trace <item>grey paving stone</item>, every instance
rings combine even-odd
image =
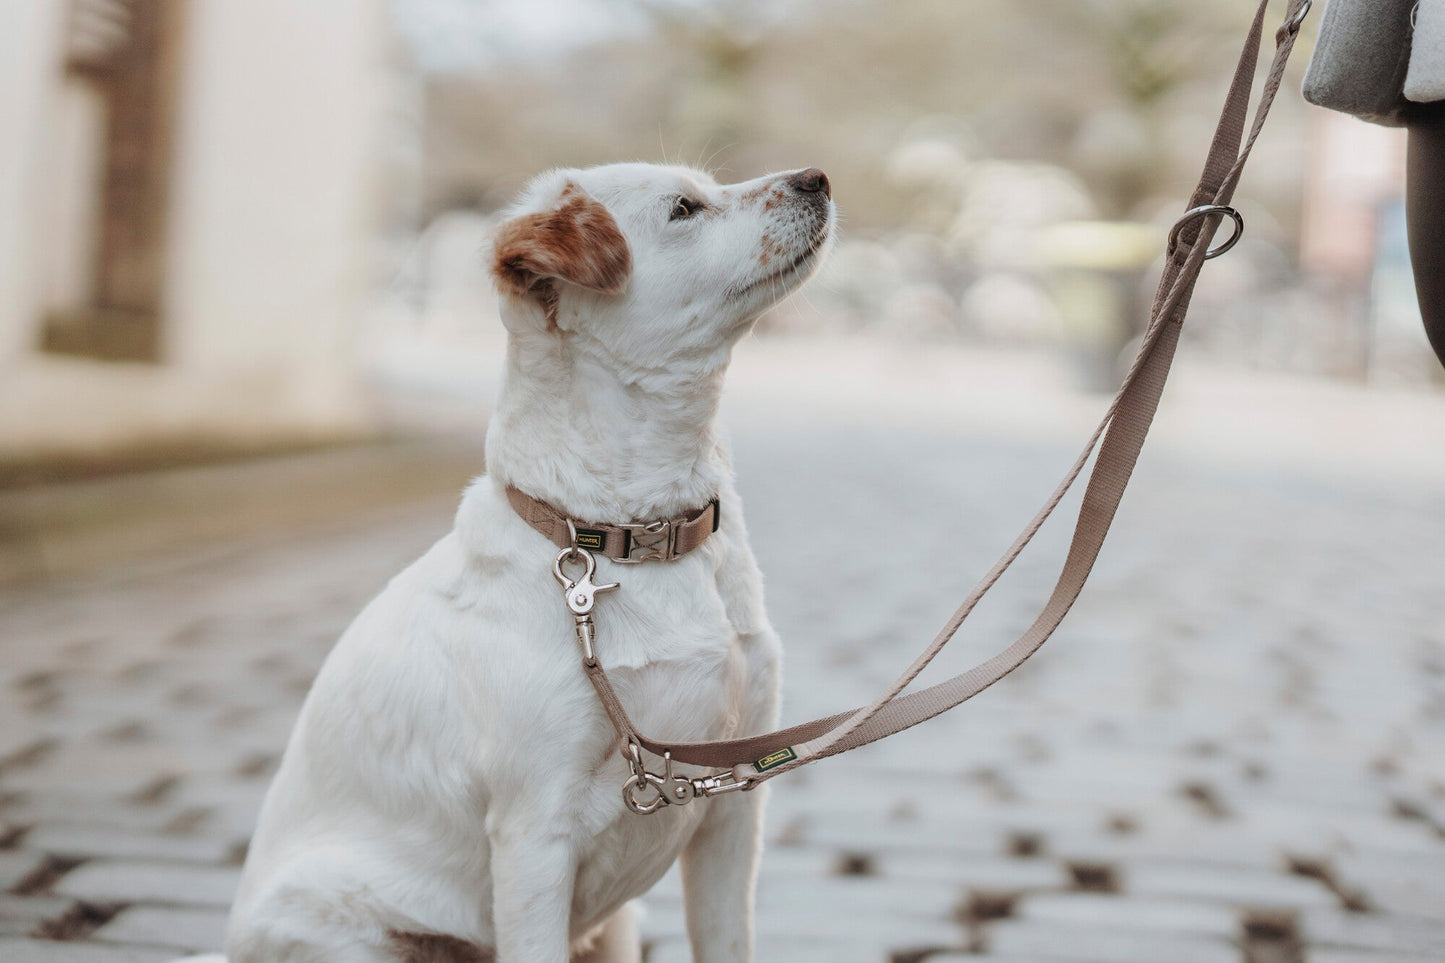
[[[229,906],[239,879],[239,868],[131,861],[95,861],[81,866],[61,878],[53,889],[57,894],[98,901],[141,902],[222,907]]]
[[[176,815],[176,809],[163,806],[136,807],[106,796],[96,797],[58,787],[25,792],[19,801],[9,806],[6,814],[21,824],[36,826],[52,822],[91,824],[97,826],[159,834]]]
[[[1010,770],[1010,778],[1021,792],[1029,798],[1066,798],[1076,802],[1107,803],[1121,798],[1162,799],[1174,795],[1181,780],[1180,774],[1166,760],[1150,760],[1132,752],[1112,753],[1095,752],[1086,756],[1071,754],[1056,758],[1044,766],[1034,767],[1017,766]]]
[[[837,937],[827,938],[788,936],[790,934],[760,933],[757,937],[756,960],[795,960],[799,963],[837,963],[841,960],[857,960],[861,963],[886,963],[893,959],[893,951],[929,946],[929,943],[909,940],[906,935],[894,938],[893,943],[878,943],[865,936],[854,940],[841,940]]]
[[[791,941],[840,939],[840,920],[846,920],[846,936],[862,945],[962,945],[963,928],[951,920],[957,897],[948,887],[905,885],[876,878],[798,877],[767,876],[760,880],[756,911],[756,928],[760,940],[778,938]]]
[[[220,949],[224,944],[225,927],[228,916],[227,910],[169,907],[135,906],[123,911],[95,932],[93,938],[100,942],[142,944],[172,947],[189,953]]]
[[[30,940],[0,939],[0,959],[8,963],[166,963],[174,957],[170,951],[158,948],[108,946],[83,943]]]
[[[1052,858],[1015,858],[970,854],[903,854],[885,853],[874,860],[876,872],[884,878],[924,882],[940,886],[979,888],[1018,892],[1066,888],[1071,876],[1063,864]]]
[[[1445,921],[1433,920],[1407,916],[1325,910],[1309,910],[1300,915],[1300,928],[1304,939],[1312,945],[1396,952],[1427,952],[1445,960]]]
[[[928,963],[1058,963],[1058,957],[1050,958],[1039,956],[1023,956],[1017,955],[999,956],[991,953],[945,952],[931,955],[927,957]]]
[[[985,845],[997,845],[999,841],[1020,834],[1036,833],[1051,837],[1055,834],[1073,832],[1096,832],[1108,816],[1108,807],[1081,803],[1066,798],[1048,797],[1040,800],[1000,799],[991,797],[995,791],[992,772],[980,771],[958,778],[948,792],[920,792],[908,798],[906,811],[917,812],[917,817],[911,821],[932,833],[979,840]],[[977,794],[978,799],[960,794],[965,793]]]
[[[806,941],[758,940],[755,947],[756,958],[760,960],[773,959],[813,963],[886,963],[890,956],[887,947],[870,947],[858,944],[810,940]],[[693,958],[690,947],[685,939],[670,939],[656,942],[647,958],[647,963],[692,963]]]
[[[642,916],[639,925],[639,931],[644,941],[665,941],[671,939],[685,939],[687,934],[684,906],[681,900],[657,899],[649,897],[641,901]]]
[[[1311,948],[1306,955],[1307,963],[1439,963],[1440,959],[1439,955],[1429,954],[1423,955],[1411,952],[1324,948],[1320,949]]]
[[[1239,867],[1140,862],[1127,865],[1123,874],[1125,893],[1140,896],[1214,900],[1234,905],[1261,908],[1300,909],[1314,907],[1334,907],[1338,905],[1338,897],[1316,880],[1278,872],[1274,873]]]
[[[6,703],[0,703],[0,761],[4,761],[8,768],[13,768],[16,759],[24,756],[36,744],[36,735],[32,718],[20,710],[18,699],[12,701],[8,693],[15,688],[17,672],[7,672],[0,676],[0,683],[7,691]]]
[[[1239,963],[1240,950],[1228,941],[1203,936],[1173,935],[1143,932],[1139,930],[1047,922],[1005,920],[989,925],[987,935],[989,951],[1001,957],[1029,956],[1078,963],[1193,963]]]
[[[181,836],[99,826],[55,823],[38,825],[27,838],[27,846],[57,855],[92,858],[169,860],[215,864],[224,862],[229,854],[229,844],[223,839],[212,836]]]
[[[1379,853],[1344,855],[1337,860],[1336,869],[1343,884],[1360,888],[1373,905],[1381,909],[1445,920],[1445,859],[1445,855],[1431,852],[1385,854]]]
[[[682,876],[679,864],[674,864],[669,870],[649,891],[646,897],[650,900],[674,900],[679,901],[683,898]]]
[[[792,876],[764,871],[760,884],[755,920],[761,946],[763,938],[789,943],[806,939],[827,942],[837,937],[840,914],[849,919],[847,932],[864,946],[951,946],[961,944],[965,931],[951,919],[958,898],[952,886],[901,887],[880,878],[841,878],[822,876]],[[685,912],[680,890],[659,896],[656,889],[642,900],[643,916],[639,927],[644,939],[662,942],[686,938]]]
[[[884,879],[879,877],[789,877],[778,873],[760,877],[757,898],[757,911],[760,921],[765,915],[781,921],[791,916],[800,921],[817,921],[825,925],[835,925],[839,914],[874,917],[880,919],[891,917],[907,921],[951,920],[960,895],[954,887],[923,882]]]
[[[0,892],[8,891],[32,872],[44,861],[44,855],[39,852],[28,850],[24,851],[0,851]]]
[[[771,845],[765,847],[760,866],[760,873],[768,875],[778,875],[786,877],[831,875],[838,862],[838,851],[821,847]],[[676,874],[680,894],[681,878],[679,869]],[[669,878],[665,876],[660,885]]]
[[[1383,811],[1390,796],[1389,787],[1380,781],[1363,780],[1346,768],[1322,766],[1315,760],[1289,765],[1287,760],[1276,757],[1269,762],[1269,778],[1253,781],[1239,780],[1231,787],[1230,798],[1238,809],[1246,811],[1263,804],[1297,806],[1338,811],[1350,818],[1372,815]]]
[[[59,917],[75,903],[71,899],[53,896],[18,896],[11,894],[0,894],[0,933],[11,936],[25,934],[42,920]]]
[[[690,947],[685,937],[680,935],[669,939],[655,939],[646,958],[646,963],[692,963],[692,956]]]
[[[1014,912],[1018,918],[1041,923],[1080,924],[1150,932],[1206,935],[1228,940],[1237,936],[1240,928],[1238,914],[1230,908],[1219,903],[1174,899],[1154,899],[1093,893],[1041,893],[1027,895],[1017,902]]]
[[[1362,849],[1415,853],[1436,843],[1422,826],[1388,818],[1376,812],[1342,812],[1323,809],[1306,802],[1288,805],[1271,802],[1268,808],[1242,811],[1240,817],[1254,836],[1283,840],[1293,849],[1350,851]]]
[[[1270,834],[1253,832],[1237,824],[1213,824],[1197,819],[1166,819],[1163,826],[1150,825],[1136,832],[1122,835],[1105,831],[1099,824],[1082,830],[1062,830],[1051,833],[1048,838],[1049,852],[1065,860],[1095,862],[1168,861],[1256,868],[1262,870],[1279,869],[1287,851],[1311,851],[1294,841]]]
[[[1214,952],[1235,907],[1298,909],[1313,961],[1319,954],[1443,958],[1434,930],[1445,847],[1424,821],[1391,815],[1390,801],[1408,796],[1430,812],[1435,784],[1445,784],[1445,736],[1429,711],[1441,698],[1420,666],[1445,620],[1433,559],[1445,533],[1438,487],[1414,493],[1389,478],[1356,486],[1244,467],[1234,472],[1157,457],[1142,462],[1125,508],[1150,524],[1121,524],[1060,637],[1015,676],[963,708],[879,745],[829,760],[776,782],[761,881],[759,960],[802,958],[814,945],[843,963],[920,945],[960,945],[966,934],[950,913],[970,888],[1024,891],[1015,918],[984,927],[1006,935],[1039,926],[1067,939],[1029,948],[1025,937],[972,960],[1077,960],[1080,947],[1119,963],[1148,948],[1150,963]],[[209,869],[250,832],[266,778],[250,762],[283,746],[309,678],[342,627],[377,588],[447,525],[455,501],[319,535],[16,591],[0,610],[0,749],[58,738],[58,751],[0,780],[0,822],[35,824],[29,848],[94,859],[59,881],[57,892],[144,901],[107,925],[123,932],[166,902],[218,920],[234,879],[230,868]],[[963,582],[985,569],[1036,505],[1024,479],[1049,477],[1068,451],[1000,443],[934,426],[775,425],[772,418],[744,423],[735,447],[755,547],[769,579],[769,608],[788,649],[784,717],[790,722],[871,699],[943,620],[955,599],[938,588],[938,558]],[[1027,555],[955,645],[967,658],[1021,627],[1051,583],[1059,537],[1044,530],[1039,560]],[[1366,892],[1381,914],[1340,914],[1327,887],[1285,872],[1285,855],[1309,856]],[[642,931],[685,954],[680,886],[674,873],[655,890]],[[1113,896],[1065,892],[1067,859],[1117,866],[1126,892]],[[794,509],[801,503],[875,528],[824,539]],[[10,698],[13,677],[52,672],[31,699],[53,703],[39,715]],[[839,879],[833,872],[844,854],[866,854],[875,876]],[[119,800],[170,772],[180,779],[146,804]],[[1204,785],[1227,814],[1214,819],[1184,785]],[[1025,835],[1039,843],[1039,856],[1017,861],[1006,854]],[[843,536],[867,538],[874,551],[849,551]],[[172,875],[188,869],[219,874],[202,883]],[[959,531],[923,520],[957,517]]]
[[[807,939],[790,939],[786,937],[760,937],[755,943],[755,958],[759,960],[774,960],[792,963],[889,963],[894,950],[910,948],[912,944],[900,946],[870,943],[865,941],[811,938]],[[646,963],[692,963],[693,958],[687,940],[670,939],[656,943]]]
[[[911,823],[890,822],[862,815],[825,812],[810,817],[802,827],[802,841],[810,846],[835,848],[843,850],[863,849],[885,850],[897,853],[937,853],[941,851],[962,854],[988,855],[998,851],[1000,841],[997,835],[987,833],[955,831],[951,829]]]
[[[902,766],[890,755],[865,755],[872,747],[864,747],[855,754],[850,753],[845,765],[842,758],[790,774],[787,778],[773,782],[769,808],[776,802],[778,813],[788,815],[801,811],[813,816],[841,815],[873,825],[891,821],[899,806],[906,803],[923,812],[921,802],[936,797],[946,798],[950,815],[979,816],[985,812],[983,801],[970,798],[957,773],[928,765]]]
[[[61,787],[98,799],[126,800],[161,776],[171,774],[180,760],[170,747],[162,745],[117,746],[92,744],[78,739],[63,739],[41,762],[6,773],[4,784],[8,790],[23,792]]]

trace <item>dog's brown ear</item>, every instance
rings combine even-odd
[[[494,238],[493,273],[503,291],[520,297],[532,293],[540,281],[558,279],[598,293],[617,294],[624,290],[631,272],[631,256],[628,244],[610,211],[569,182],[557,206],[545,211],[522,215],[500,225]]]

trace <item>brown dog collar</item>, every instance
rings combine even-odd
[[[575,527],[576,546],[605,556],[622,563],[633,564],[648,561],[672,561],[697,548],[718,528],[720,520],[720,504],[717,497],[698,510],[648,522],[614,525],[604,525],[577,522],[548,503],[508,485],[506,492],[509,503],[523,520],[560,548],[573,546],[572,532]]]

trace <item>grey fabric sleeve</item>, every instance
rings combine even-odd
[[[1405,82],[1404,93],[1408,100],[1423,103],[1445,101],[1445,0],[1420,0],[1414,33],[1408,73]]]
[[[1404,126],[1407,105],[1402,92],[1410,58],[1411,36],[1410,13],[1415,0],[1330,0],[1323,16],[1320,35],[1304,81],[1304,96],[1309,102],[1387,126]]]

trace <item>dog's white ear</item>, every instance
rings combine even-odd
[[[493,273],[503,292],[523,297],[535,293],[538,283],[555,278],[601,294],[618,294],[624,290],[631,272],[631,256],[627,241],[609,210],[569,182],[556,205],[544,211],[524,214],[500,225],[494,239]]]

